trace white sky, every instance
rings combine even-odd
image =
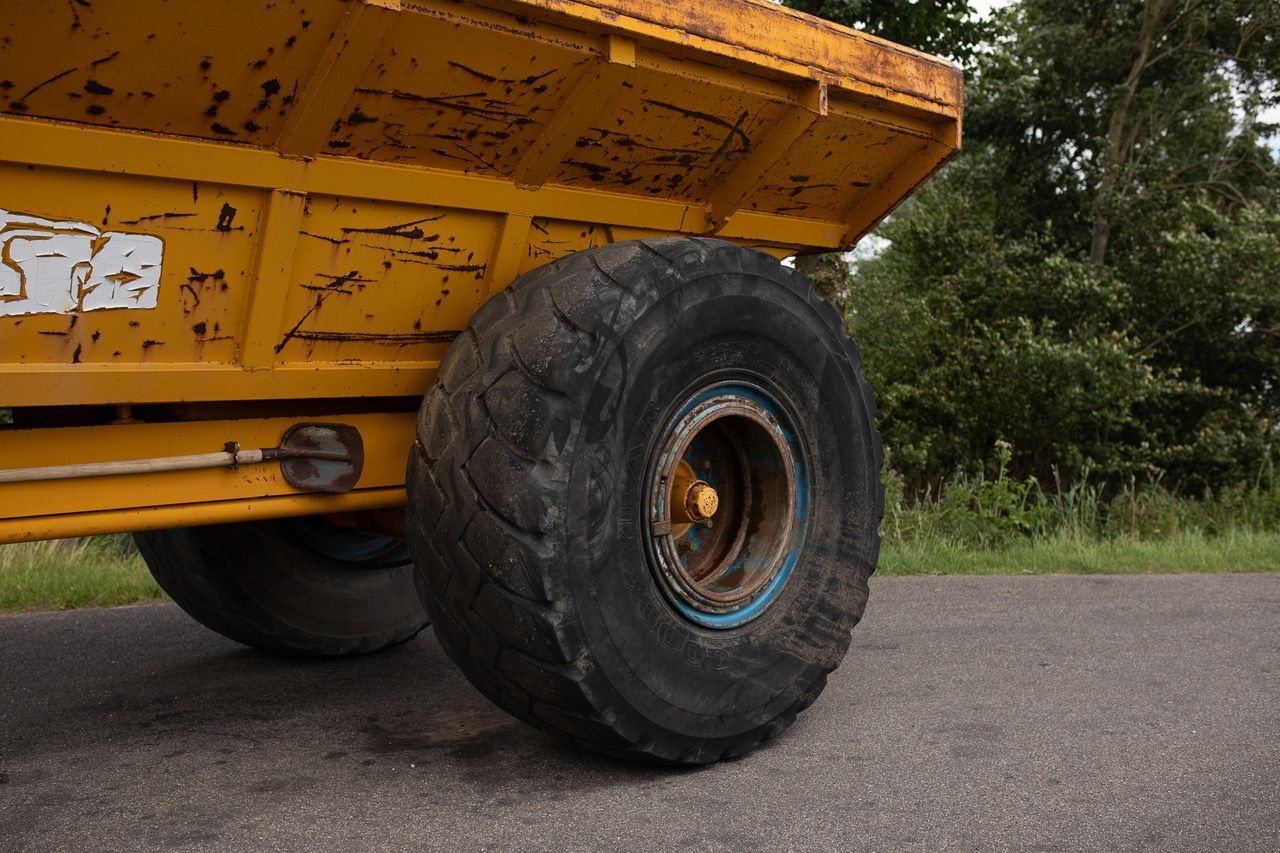
[[[990,10],[1008,5],[1009,0],[973,0],[972,5],[978,13],[985,16]]]

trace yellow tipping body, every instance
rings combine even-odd
[[[0,426],[0,469],[217,451],[228,441],[268,448],[297,420],[339,421],[360,427],[368,453],[358,488],[342,496],[301,494],[269,466],[0,486],[0,541],[261,517],[396,506],[403,502],[403,465],[416,407],[450,341],[484,302],[522,273],[575,251],[621,239],[667,234],[716,235],[778,255],[850,247],[960,146],[961,73],[951,64],[758,0],[483,0],[280,0],[58,3],[12,0],[0,7],[0,410],[11,409],[15,426]]]

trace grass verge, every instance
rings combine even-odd
[[[1238,530],[1212,536],[1199,531],[1185,531],[1160,539],[1145,540],[1133,537],[1090,539],[1061,535],[1022,540],[993,549],[983,549],[942,539],[908,542],[887,542],[882,550],[877,575],[926,575],[1114,574],[1247,572],[1280,571],[1280,533]]]
[[[163,600],[164,596],[127,536],[106,536],[89,538],[0,545],[0,611],[58,610],[119,605]]]
[[[888,540],[881,551],[878,576],[1192,573],[1280,571],[1280,533],[1238,530],[1219,535],[1187,530],[1155,541],[1129,537],[1098,539],[1059,535],[1023,540],[995,548],[982,548],[941,538],[923,538],[912,541]],[[152,602],[166,598],[125,535],[0,546],[0,611],[60,610]]]

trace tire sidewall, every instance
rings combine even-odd
[[[326,556],[300,541],[296,530],[277,520],[159,530],[135,534],[135,540],[156,581],[180,607],[202,624],[238,642],[273,652],[307,656],[333,656],[370,652],[410,639],[428,622],[416,593],[415,568],[402,548],[400,557],[365,566]]]
[[[784,269],[768,258],[755,270],[712,271],[687,280],[674,277],[649,283],[649,299],[600,370],[580,388],[587,402],[569,479],[569,517],[588,520],[579,530],[567,529],[568,572],[579,619],[600,674],[626,705],[665,729],[691,737],[722,737],[764,726],[795,705],[841,660],[866,599],[866,578],[874,568],[878,473],[873,431],[857,368],[848,353]],[[667,419],[693,389],[717,380],[749,380],[768,391],[796,425],[810,481],[810,510],[800,561],[777,597],[756,619],[723,631],[696,625],[672,608],[653,577],[645,553],[647,526],[645,473]]]

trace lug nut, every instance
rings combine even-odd
[[[712,517],[718,509],[719,500],[716,490],[704,481],[699,480],[690,486],[685,499],[685,508],[690,518],[695,521],[704,521]]]

